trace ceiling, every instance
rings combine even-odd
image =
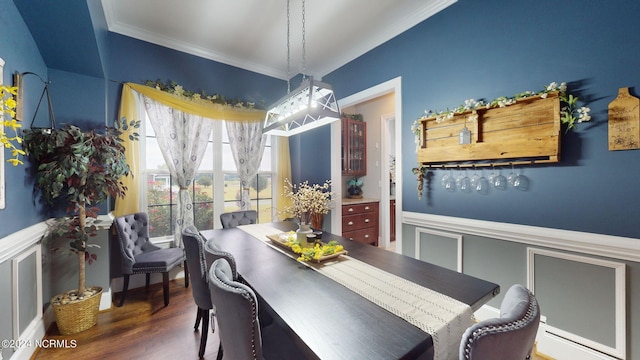
[[[290,71],[287,73],[287,0],[282,0],[101,0],[109,31],[266,75],[282,79],[302,73],[320,78],[325,75],[414,26],[455,2],[457,0],[307,0],[305,6],[305,39],[306,65],[303,70],[302,49],[302,0],[290,0],[290,42],[291,56]]]

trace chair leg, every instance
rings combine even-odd
[[[184,264],[185,288],[188,288],[189,286],[189,272],[187,262],[185,259]]]
[[[218,335],[219,339],[219,346],[217,355],[216,360],[222,360],[223,356],[223,350],[222,341]],[[212,309],[212,315],[210,318],[212,330],[212,332],[215,332],[215,328],[216,324],[214,323],[215,319],[215,309],[216,308]]]
[[[146,273],[146,280],[145,289],[148,291],[150,284],[150,278],[151,274],[150,273]]]
[[[198,307],[197,310],[197,316],[196,321],[194,327],[194,331],[197,331],[199,327],[201,319],[202,319],[202,309]],[[206,321],[206,317],[204,321],[205,323]]]
[[[218,351],[218,356],[217,354],[216,360],[222,360],[223,356],[223,352],[222,343],[220,343]]]
[[[204,320],[202,323],[201,342],[200,340],[199,358],[203,358],[205,352],[208,334],[208,321],[205,319],[208,319],[209,314],[209,310],[207,309],[200,309],[202,315]]]
[[[117,307],[121,307],[123,305],[127,292],[129,284],[129,275],[124,275],[123,291],[122,292],[120,301]]]
[[[164,305],[167,306],[168,306],[169,302],[169,273],[167,272],[163,272],[163,285],[164,301]]]

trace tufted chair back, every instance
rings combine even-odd
[[[115,220],[116,226],[121,244],[122,258],[122,269],[125,274],[129,274],[133,273],[133,266],[135,263],[135,257],[142,253],[161,249],[149,241],[148,220],[148,215],[143,212],[118,217]]]
[[[210,296],[218,311],[217,318],[220,331],[220,340],[225,353],[225,358],[236,359],[263,359],[262,341],[260,325],[258,318],[258,304],[256,296],[251,288],[233,280],[231,269],[228,263],[223,257],[214,261],[209,272],[209,282]]]
[[[241,225],[255,224],[257,221],[257,211],[253,210],[246,210],[242,211],[239,211],[223,213],[220,216],[220,218],[223,228],[232,228]]]
[[[188,266],[191,272],[192,295],[197,306],[202,309],[212,309],[211,297],[208,286],[208,269],[205,257],[205,250],[204,252],[205,241],[201,236],[198,230],[192,224],[183,229],[182,237]]]
[[[463,335],[461,341],[459,355],[459,360],[481,360],[485,359],[498,360],[520,360],[529,359],[533,346],[539,325],[540,315],[540,308],[534,295],[524,286],[516,284],[509,289],[502,300],[500,311],[500,317],[485,320],[468,328]]]
[[[237,266],[235,259],[232,254],[223,250],[216,239],[212,238],[206,242],[204,248],[205,252],[206,262],[209,266],[216,260],[220,258],[226,259],[231,269],[232,275],[232,280],[238,280]]]

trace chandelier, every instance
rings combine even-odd
[[[302,41],[303,81],[297,89],[290,91],[290,38],[289,34],[290,18],[290,8],[288,0],[287,7],[287,95],[272,105],[267,112],[262,133],[281,136],[289,136],[319,127],[340,119],[340,111],[331,85],[315,80],[311,77],[307,78],[303,73],[306,69],[305,36],[305,0],[302,0]]]

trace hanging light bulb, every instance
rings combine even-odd
[[[340,119],[340,111],[331,85],[313,79],[313,77],[305,78],[297,89],[290,91],[289,75],[290,67],[290,36],[289,31],[290,9],[288,0],[287,5],[287,80],[288,94],[271,106],[267,112],[265,119],[263,133],[281,136],[288,136],[296,134],[325,125]],[[306,69],[305,28],[305,0],[302,0],[302,42],[303,76]]]

